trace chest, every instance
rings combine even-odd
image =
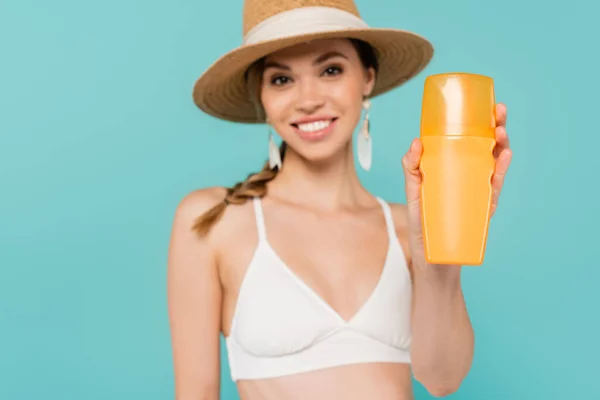
[[[364,286],[368,291],[369,286],[378,279],[386,257],[389,245],[389,238],[384,221],[374,218],[365,219],[351,218],[334,220],[312,216],[286,216],[275,219],[267,220],[266,240],[268,244],[286,266],[305,281],[325,290],[345,287],[359,289]]]
[[[290,277],[292,285],[302,286],[316,298],[345,320],[349,320],[354,316],[375,290],[380,279],[388,256],[392,239],[383,214],[375,212],[358,216],[325,217],[308,213],[278,212],[274,210],[263,217],[263,227],[255,226],[256,233],[249,231],[239,237],[237,247],[239,251],[227,252],[225,256],[227,304],[232,314],[243,281],[258,246],[269,254],[269,262],[274,264],[275,272],[284,272]]]

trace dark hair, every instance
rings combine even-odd
[[[373,47],[368,43],[364,41],[357,39],[353,38],[349,39],[354,46],[364,67],[367,68],[373,68],[377,72],[379,68],[379,64],[378,60],[377,55]]]
[[[267,184],[276,177],[279,170],[270,168],[268,160],[259,172],[248,175],[246,179],[227,189],[225,198],[198,218],[194,224],[193,228],[198,234],[203,235],[209,232],[211,228],[222,216],[225,210],[228,205],[240,205],[254,197],[264,197],[267,192]],[[351,38],[350,40],[357,52],[362,63],[365,68],[373,68],[376,72],[379,67],[377,56],[372,46],[366,42],[358,39]],[[248,70],[246,74],[246,80],[249,90],[257,105],[257,109],[259,113],[264,113],[260,104],[258,93],[259,93],[259,78],[262,74],[263,58],[252,65]],[[287,147],[286,143],[282,142],[280,149],[281,159],[284,159]]]

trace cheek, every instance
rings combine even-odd
[[[346,77],[338,82],[336,82],[328,88],[328,93],[336,98],[341,101],[344,101],[348,103],[352,102],[353,104],[358,99],[362,98],[362,89],[359,84],[358,80],[354,76],[348,75]]]
[[[293,139],[288,122],[293,112],[293,97],[290,92],[267,90],[262,91],[261,99],[265,112],[270,124],[278,135],[281,136],[284,141],[289,141]]]
[[[343,110],[347,120],[351,124],[355,124],[360,120],[362,109],[362,92],[355,81],[347,85],[338,87],[331,92],[332,98],[338,107]]]
[[[338,107],[342,108],[347,113],[355,114],[360,112],[362,105],[362,87],[359,85],[360,81],[355,77],[349,75],[343,80],[335,84],[328,88],[329,97]]]
[[[261,98],[264,109],[267,115],[272,122],[275,123],[280,120],[285,119],[285,114],[287,109],[289,109],[291,100],[291,96],[285,92],[276,92],[272,90],[267,89],[263,91]]]

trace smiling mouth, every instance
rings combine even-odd
[[[300,131],[304,133],[313,133],[321,131],[329,127],[338,118],[333,118],[331,119],[311,122],[298,124],[293,123],[291,125]]]

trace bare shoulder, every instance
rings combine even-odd
[[[197,247],[202,247],[203,252],[209,252],[220,261],[222,257],[231,247],[232,243],[239,245],[241,241],[248,241],[248,231],[254,229],[254,214],[247,210],[251,206],[250,202],[238,205],[228,205],[223,213],[211,227],[208,233],[202,237],[196,234],[193,228],[199,217],[224,201],[227,191],[225,187],[211,187],[192,191],[183,197],[177,207],[174,219],[174,236],[179,235],[188,236],[188,244]]]
[[[224,199],[227,190],[223,187],[211,187],[209,188],[197,189],[187,194],[182,198],[177,206],[175,214],[175,219],[187,224],[192,225],[198,216],[202,215],[204,213]]]
[[[204,264],[213,264],[214,254],[215,256],[214,248],[211,244],[209,234],[202,238],[194,231],[194,226],[199,217],[220,202],[225,194],[225,188],[212,187],[210,188],[196,190],[187,194],[181,198],[175,209],[172,224],[169,248],[170,260],[169,264],[170,268],[181,268],[181,265],[189,265],[187,262],[181,263],[179,259],[202,258]]]
[[[200,189],[186,194],[179,202],[175,210],[171,231],[171,237],[169,245],[169,269],[175,269],[192,266],[195,263],[190,263],[189,260],[194,259],[197,261],[201,259],[201,263],[195,262],[196,265],[201,264],[210,265],[214,264],[214,251],[209,239],[209,235],[202,237],[195,232],[194,226],[199,217],[217,204],[225,193],[225,189],[214,187],[215,188]]]

